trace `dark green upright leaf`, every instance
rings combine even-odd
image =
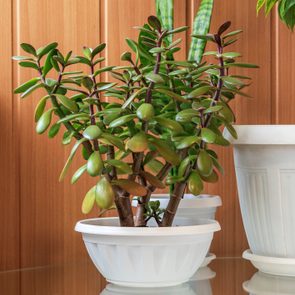
[[[213,8],[214,0],[202,0],[197,14],[194,21],[193,28],[193,35],[205,35],[209,32]],[[200,63],[206,46],[207,40],[201,39],[193,38],[191,42],[189,53],[188,60],[193,61],[197,61],[195,62]]]
[[[160,20],[163,28],[169,30],[167,31],[172,31],[173,29],[174,15],[174,0],[156,0],[156,10],[158,19]],[[168,45],[172,43],[173,37],[172,33],[168,36],[167,36],[165,40],[167,40]]]

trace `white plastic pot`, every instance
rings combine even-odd
[[[221,199],[219,196],[211,195],[206,195],[206,194],[195,196],[191,194],[184,194],[184,198],[180,202],[176,215],[176,217],[185,217],[195,219],[205,218],[206,219],[215,219],[215,215],[217,208],[222,205]],[[155,202],[156,200],[160,201],[160,207],[164,210],[167,206],[170,198],[169,194],[153,194],[150,200]],[[135,208],[137,205],[137,200],[134,199],[132,204]]]
[[[119,222],[117,218],[98,218],[80,221],[76,225],[75,230],[82,233],[83,239],[89,254],[94,264],[108,282],[122,286],[139,287],[160,287],[177,285],[188,281],[200,266],[203,261],[210,246],[214,232],[220,230],[218,222],[211,220],[193,220],[182,218],[176,218],[173,227],[157,227],[152,224],[145,228],[127,227],[120,227]]]
[[[258,272],[253,275],[251,279],[243,284],[243,289],[251,295],[295,295],[295,278],[289,277],[277,276],[261,273],[263,272]]]
[[[286,258],[285,263],[293,264],[295,269],[295,151],[295,125],[240,125],[235,127],[239,138],[235,141],[229,134],[225,132],[225,137],[229,139],[234,145],[234,157],[240,204],[244,225],[251,250],[257,261],[257,256],[267,256],[273,258]],[[248,250],[245,254],[248,259],[252,260],[251,255]],[[260,270],[266,271],[272,267],[264,268]]]

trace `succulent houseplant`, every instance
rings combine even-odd
[[[159,226],[171,226],[180,201],[186,189],[195,195],[201,193],[204,182],[217,182],[218,172],[222,172],[217,155],[212,148],[216,145],[226,146],[230,144],[222,135],[223,126],[236,138],[236,134],[232,124],[236,119],[228,103],[237,95],[248,96],[241,90],[248,84],[248,77],[229,74],[232,68],[257,66],[234,61],[241,55],[236,52],[226,52],[225,48],[235,42],[240,30],[227,33],[230,22],[223,24],[216,34],[193,35],[198,40],[213,42],[217,49],[203,55],[215,57],[216,63],[209,63],[192,60],[178,61],[173,56],[180,48],[181,39],[171,40],[173,36],[188,29],[185,27],[165,29],[157,17],[151,15],[144,27],[138,27],[139,33],[138,42],[126,38],[131,51],[122,53],[121,60],[125,62],[124,66],[100,66],[104,60],[101,54],[106,45],[101,43],[94,49],[83,47],[83,56],[74,56],[71,51],[62,55],[56,42],[36,50],[32,45],[23,43],[21,47],[30,56],[14,56],[20,66],[35,69],[38,75],[14,90],[24,98],[41,87],[46,93],[37,104],[35,113],[36,129],[38,135],[47,132],[51,138],[57,135],[59,131],[63,132],[63,145],[75,142],[60,176],[60,181],[64,178],[73,159],[78,152],[82,152],[85,162],[73,175],[71,182],[75,184],[84,172],[97,179],[97,184],[87,192],[82,205],[82,213],[89,213],[95,205],[103,211],[115,207],[118,213],[121,226],[146,226],[148,220],[154,218]],[[161,210],[158,203],[149,201],[151,194],[158,188],[164,189],[168,184],[171,188],[169,205],[165,210]],[[131,206],[131,196],[138,196],[138,205],[135,220]],[[99,75],[103,73],[109,73],[116,82],[102,82]],[[87,71],[71,71],[72,65],[80,66]]]

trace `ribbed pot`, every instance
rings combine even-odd
[[[176,218],[173,227],[157,227],[152,224],[145,228],[127,227],[119,227],[119,222],[117,218],[99,218],[84,220],[77,223],[75,230],[82,233],[83,238],[85,245],[92,260],[95,265],[108,282],[122,286],[139,287],[157,287],[178,285],[189,280],[200,266],[204,259],[210,246],[214,232],[220,230],[218,222],[211,220],[193,220],[182,218]]]
[[[238,139],[234,140],[227,132],[225,135],[234,145],[234,158],[240,204],[244,225],[252,253],[258,255],[274,257],[295,258],[295,143],[295,125],[240,125],[235,127],[238,134]]]

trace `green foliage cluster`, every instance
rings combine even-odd
[[[187,27],[164,29],[157,17],[151,15],[144,26],[138,28],[139,36],[137,41],[126,39],[130,51],[122,53],[121,60],[125,62],[125,66],[101,66],[104,59],[101,54],[105,48],[105,44],[101,44],[94,48],[83,47],[83,55],[73,55],[71,51],[65,54],[60,51],[56,42],[36,50],[31,44],[21,44],[22,49],[29,55],[12,57],[23,67],[33,68],[37,75],[14,90],[23,98],[40,88],[45,91],[45,96],[39,99],[35,110],[36,132],[40,134],[45,133],[51,138],[62,132],[62,143],[66,145],[76,141],[60,175],[60,181],[64,178],[76,154],[81,151],[85,161],[72,177],[71,182],[75,184],[84,173],[97,179],[97,184],[88,191],[82,205],[82,212],[89,213],[96,204],[100,209],[107,210],[116,206],[122,226],[135,226],[129,196],[138,196],[145,209],[141,216],[145,223],[154,213],[160,226],[170,226],[173,219],[173,210],[160,211],[157,203],[148,204],[149,197],[155,189],[172,185],[170,209],[175,207],[175,199],[182,197],[186,187],[195,195],[201,193],[205,182],[217,182],[219,172],[223,172],[213,146],[228,146],[229,142],[222,136],[222,129],[226,127],[233,137],[237,136],[233,126],[235,119],[230,103],[236,95],[249,96],[242,91],[248,85],[249,77],[230,74],[232,68],[257,68],[254,65],[235,61],[241,56],[238,52],[224,51],[228,46],[235,42],[240,30],[227,33],[230,22],[223,24],[216,34],[195,35],[194,38],[215,43],[216,51],[205,52],[205,56],[211,56],[216,63],[175,60],[174,54],[180,50],[181,39],[177,39],[171,43],[163,41],[188,29]],[[102,82],[101,73],[108,73],[117,82]],[[81,69],[77,71],[71,69],[73,65]]]
[[[258,13],[264,6],[265,13],[267,16],[274,7],[276,3],[277,5],[278,3],[278,11],[280,18],[288,27],[290,29],[293,31],[295,23],[295,1],[293,0],[258,0],[257,2],[257,6],[256,8]]]

